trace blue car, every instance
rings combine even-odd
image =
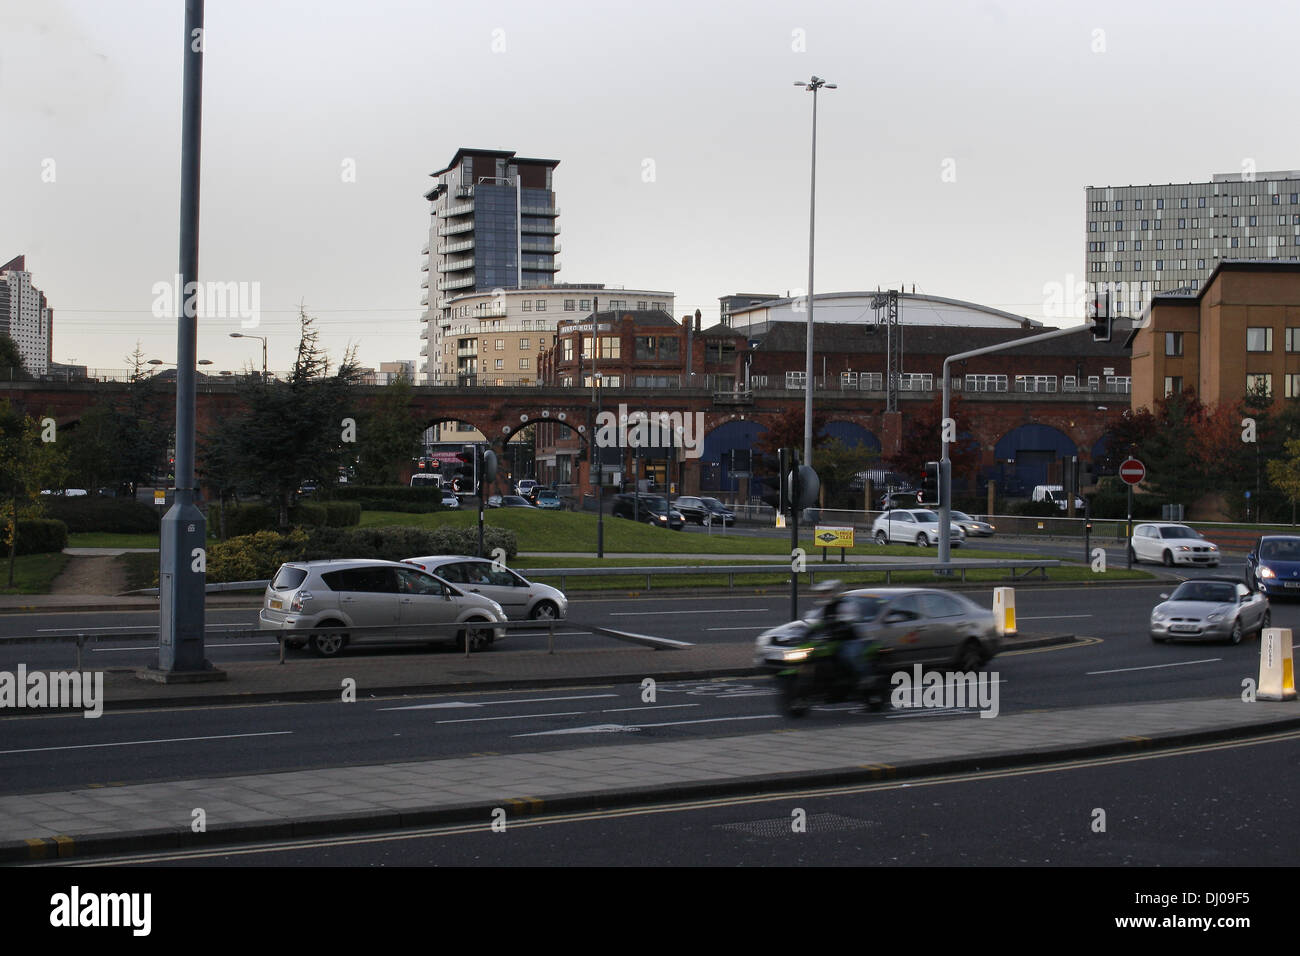
[[[1246,569],[1247,579],[1256,582],[1259,589],[1269,596],[1282,595],[1294,595],[1300,598],[1300,536],[1288,535],[1266,535],[1260,537],[1246,558]]]

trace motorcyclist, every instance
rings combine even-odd
[[[861,634],[858,625],[857,615],[851,598],[841,594],[831,599],[825,607],[822,616],[822,630],[827,640],[837,643],[836,658],[846,672],[852,676],[856,687],[863,688],[871,675],[872,663],[879,648],[878,642]]]

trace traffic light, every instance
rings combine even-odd
[[[455,457],[462,463],[456,468],[453,478],[453,486],[455,491],[461,493],[472,493],[475,488],[477,447],[472,445],[466,445]]]
[[[918,504],[925,506],[936,506],[941,505],[940,463],[931,461],[925,464],[925,470],[922,480],[921,487],[917,494]]]
[[[1112,328],[1111,301],[1109,289],[1096,289],[1093,293],[1089,306],[1089,313],[1090,329],[1094,342],[1111,342]]]
[[[778,463],[776,479],[776,487],[766,490],[762,496],[762,501],[775,509],[778,514],[785,514],[789,512],[788,479],[792,463],[795,459],[794,449],[782,448],[778,450]]]

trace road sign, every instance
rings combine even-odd
[[[164,506],[166,502],[166,494],[165,490],[157,489],[154,493],[154,500],[156,505]]]
[[[818,525],[815,529],[814,540],[817,546],[825,548],[854,548],[854,526],[824,526]]]
[[[1124,482],[1130,485],[1138,485],[1145,477],[1146,473],[1144,465],[1139,461],[1135,459],[1129,458],[1120,465],[1119,471],[1119,475]]]

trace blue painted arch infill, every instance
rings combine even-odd
[[[875,452],[879,452],[881,448],[881,443],[878,437],[869,430],[862,426],[852,422],[842,421],[831,421],[826,424],[822,431],[822,435],[841,441],[844,445],[851,448],[865,445],[869,449]]]
[[[1049,483],[1049,469],[1061,459],[1078,453],[1078,448],[1070,437],[1054,427],[1041,424],[1025,424],[1011,430],[997,442],[994,452],[998,467],[995,477],[1008,494],[1015,496],[1029,495],[1036,485]]]
[[[706,433],[700,463],[701,492],[738,492],[740,481],[730,475],[729,452],[734,449],[746,449],[753,450],[758,439],[766,429],[758,422],[746,419],[727,422]]]

